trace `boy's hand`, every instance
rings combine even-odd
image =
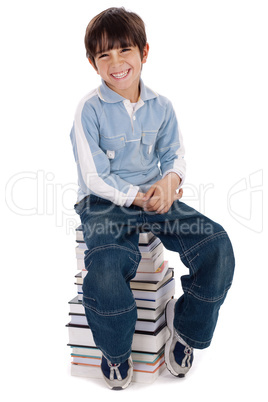
[[[145,194],[140,192],[138,192],[132,204],[133,205],[140,206],[138,207],[144,208],[144,198]]]
[[[144,204],[143,206],[145,211],[150,211],[148,212],[154,211],[160,214],[168,212],[170,208],[174,201],[179,199],[182,197],[183,191],[181,188],[177,194],[176,190],[180,184],[181,178],[174,172],[170,173],[164,178],[153,184],[150,188],[146,193],[143,199]]]

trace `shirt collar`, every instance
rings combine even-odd
[[[102,101],[109,103],[114,103],[121,102],[125,100],[125,98],[120,95],[109,88],[104,81],[105,80],[102,80],[102,84],[99,86],[98,91],[98,95]],[[158,95],[157,93],[153,91],[149,88],[145,86],[142,80],[140,80],[140,85],[141,89],[140,98],[142,101],[146,101],[157,97]]]

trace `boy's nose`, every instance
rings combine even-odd
[[[123,57],[121,56],[119,52],[114,52],[112,55],[111,61],[111,65],[114,67],[122,65],[124,61],[123,62]]]

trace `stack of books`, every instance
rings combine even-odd
[[[151,383],[158,377],[165,367],[164,362],[164,346],[169,336],[169,332],[166,325],[165,316],[165,306],[168,300],[174,296],[175,290],[175,282],[173,270],[164,259],[164,250],[162,242],[150,232],[139,234],[139,247],[142,257],[135,277],[131,280],[130,284],[137,306],[138,317],[133,338],[132,349],[132,357],[134,365],[134,372],[133,381]],[[78,273],[75,277],[75,283],[77,287],[77,296],[69,302],[70,312],[70,321],[68,325],[69,337],[69,345],[71,349],[71,375],[95,378],[103,378],[100,368],[101,358],[101,351],[96,347],[91,330],[88,326],[82,301],[83,294],[82,289],[83,280],[87,272],[84,265],[84,254],[87,247],[84,241],[81,226],[76,229],[76,254]]]

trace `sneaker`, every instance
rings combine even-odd
[[[101,368],[102,372],[105,380],[109,388],[113,390],[121,390],[126,388],[130,384],[133,374],[133,364],[131,356],[124,363],[118,364],[113,364],[102,355]]]
[[[177,299],[171,299],[166,306],[166,316],[167,326],[170,332],[170,336],[166,343],[165,348],[165,362],[168,370],[175,376],[182,378],[188,372],[192,365],[193,359],[193,350],[178,334],[175,329],[173,324],[174,320],[174,310]]]

